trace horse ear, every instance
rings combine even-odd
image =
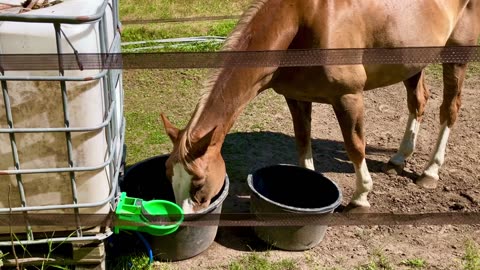
[[[176,141],[178,137],[179,131],[179,129],[174,126],[162,112],[161,115],[161,116],[164,127],[167,134],[170,138],[172,142]]]
[[[213,138],[214,133],[217,127],[214,127],[214,128],[201,138],[197,141],[192,143],[192,148],[189,152],[195,157],[199,157],[204,155],[211,143]]]

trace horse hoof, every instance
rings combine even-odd
[[[343,211],[345,213],[369,213],[370,211],[370,207],[368,206],[361,206],[355,205],[350,203],[350,204],[347,205]]]
[[[415,181],[415,185],[416,184],[421,187],[427,189],[434,189],[436,188],[438,184],[438,180],[430,176],[423,174]]]
[[[389,175],[401,175],[403,172],[405,166],[404,164],[400,165],[397,165],[389,161],[389,162],[384,165],[382,169],[384,173],[388,174]]]

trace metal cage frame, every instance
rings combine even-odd
[[[118,183],[124,161],[125,121],[123,111],[123,89],[120,88],[119,100],[116,99],[114,92],[121,79],[122,69],[101,69],[96,75],[87,77],[73,76],[66,76],[62,66],[62,37],[67,41],[76,54],[76,50],[62,30],[62,24],[97,24],[101,54],[117,53],[121,51],[120,35],[121,25],[119,18],[119,5],[118,0],[104,0],[94,15],[90,16],[57,16],[22,14],[0,14],[0,21],[53,24],[55,30],[56,48],[59,63],[58,76],[6,76],[0,60],[0,81],[5,105],[8,128],[0,128],[0,134],[9,134],[15,170],[0,170],[0,174],[15,175],[21,200],[21,207],[0,208],[0,215],[18,214],[25,213],[27,240],[18,240],[0,241],[0,246],[20,245],[82,241],[102,241],[113,233],[109,228],[95,235],[85,235],[80,222],[79,209],[103,206],[109,204],[112,211],[114,206],[118,192]],[[60,85],[64,118],[64,127],[52,128],[15,128],[7,85],[7,81],[58,81]],[[46,168],[22,169],[16,144],[15,136],[20,133],[65,133],[69,167],[60,168]],[[70,126],[67,82],[101,80],[105,106],[103,122],[99,125],[79,128]],[[52,173],[63,173],[69,173],[70,184],[72,192],[72,202],[68,204],[39,206],[28,206],[21,176],[27,174]],[[70,237],[57,237],[45,239],[35,239],[31,226],[28,221],[28,213],[45,210],[57,210],[60,209],[74,209],[77,230]],[[88,167],[74,166],[73,157],[72,134],[78,132],[98,131],[104,129],[107,145],[107,153],[102,164]],[[109,186],[110,190],[107,198],[93,203],[77,203],[76,172],[100,170],[100,169],[108,170],[110,177]],[[108,45],[107,25],[107,8],[111,9],[113,20],[113,43]],[[81,63],[79,62],[79,70],[81,70]],[[118,112],[121,119],[117,119]]]

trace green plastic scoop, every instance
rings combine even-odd
[[[145,232],[155,236],[161,236],[170,234],[176,231],[184,219],[184,214],[182,209],[177,204],[164,200],[157,200],[145,201],[139,198],[127,197],[126,192],[122,192],[115,212],[119,220],[122,221],[131,222],[133,225],[119,225],[114,227],[114,231],[117,235],[120,230],[129,230]],[[151,224],[156,222],[163,223],[167,223],[159,225]]]

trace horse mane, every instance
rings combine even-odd
[[[217,82],[224,68],[219,68],[210,72],[203,84],[199,100],[195,109],[192,117],[187,125],[183,134],[180,138],[178,151],[179,157],[187,167],[191,166],[192,161],[187,158],[189,153],[188,148],[191,144],[193,128],[198,121],[201,114],[205,108],[205,105],[210,97]],[[250,24],[255,16],[268,0],[257,0],[251,4],[248,9],[244,12],[239,21],[224,43],[221,50],[224,51],[245,50],[247,44],[244,43],[242,38],[246,35]]]

